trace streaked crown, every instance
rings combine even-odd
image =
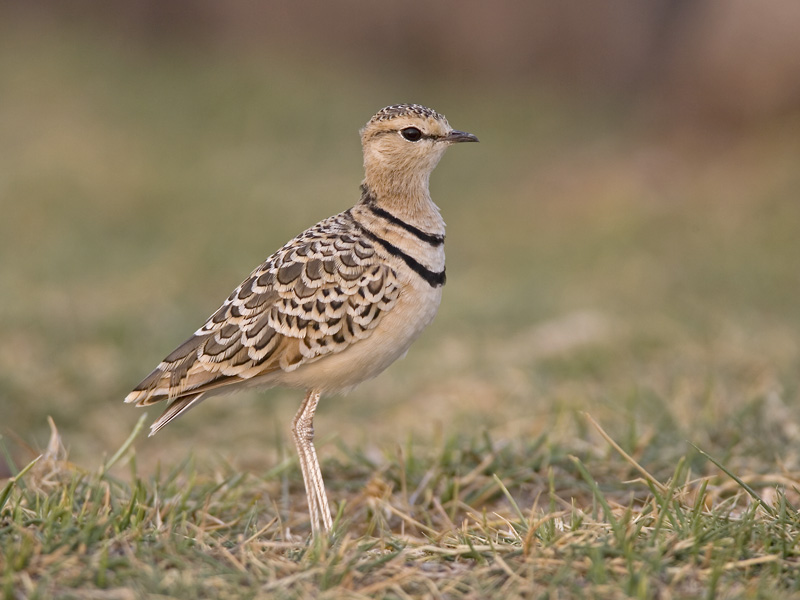
[[[442,115],[434,110],[418,104],[396,104],[384,108],[371,118],[369,123],[389,120],[400,117],[413,115],[424,118],[429,118],[447,123],[446,118]]]

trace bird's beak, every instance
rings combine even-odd
[[[474,135],[470,133],[465,132],[456,130],[452,130],[444,137],[444,141],[447,141],[448,143],[471,142],[479,142],[478,138]]]

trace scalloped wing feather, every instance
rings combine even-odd
[[[400,289],[395,271],[380,260],[370,242],[355,235],[347,216],[343,213],[320,223],[291,241],[270,257],[237,288],[195,334],[166,357],[125,399],[145,406],[164,400],[173,400],[158,422],[159,428],[199,402],[199,394],[237,384],[278,371],[293,371],[328,354],[341,352],[351,345],[368,337],[397,301]]]

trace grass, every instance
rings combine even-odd
[[[491,597],[526,596],[650,598],[667,594],[679,597],[767,597],[799,591],[800,516],[794,506],[798,494],[784,492],[787,474],[763,475],[749,485],[719,463],[715,475],[693,476],[694,453],[680,458],[670,479],[659,481],[609,439],[617,454],[607,457],[569,455],[545,439],[495,441],[489,435],[448,439],[436,449],[406,446],[379,464],[361,451],[350,449],[351,462],[325,466],[339,503],[334,536],[329,540],[308,541],[306,516],[292,510],[303,502],[294,460],[285,461],[263,477],[243,473],[228,464],[200,465],[190,456],[145,479],[138,474],[130,438],[115,458],[124,456],[130,467],[129,478],[111,477],[107,463],[90,472],[68,463],[53,423],[49,449],[8,484],[0,499],[4,505],[1,534],[5,597],[138,597],[150,595],[203,598],[294,597]],[[605,481],[618,481],[617,490],[603,489],[593,474],[599,462]],[[754,491],[753,484],[771,492],[767,501]]]
[[[0,108],[0,294],[0,434],[8,476],[0,485],[0,582],[7,598],[264,597],[643,597],[768,598],[798,594],[800,311],[798,174],[800,121],[793,114],[737,131],[685,130],[611,104],[601,107],[556,101],[529,87],[473,91],[350,74],[328,75],[308,64],[275,65],[270,56],[198,55],[179,47],[135,47],[98,34],[24,24],[0,26],[0,78],[6,83]],[[440,316],[404,360],[345,398],[325,399],[316,422],[318,449],[338,519],[333,540],[311,544],[300,472],[285,433],[300,397],[289,390],[214,399],[149,441],[136,433],[141,414],[120,402],[131,386],[205,318],[257,261],[304,227],[351,204],[361,173],[356,127],[381,106],[407,98],[429,103],[483,140],[479,146],[452,150],[431,182],[448,224],[448,283]]]

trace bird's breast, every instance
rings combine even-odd
[[[412,344],[435,317],[441,301],[442,288],[416,282],[404,285],[396,304],[381,320],[368,338],[358,341],[339,353],[327,355],[317,361],[305,364],[295,371],[276,373],[272,381],[277,384],[318,390],[324,393],[346,392],[362,382],[378,375],[407,352]]]

